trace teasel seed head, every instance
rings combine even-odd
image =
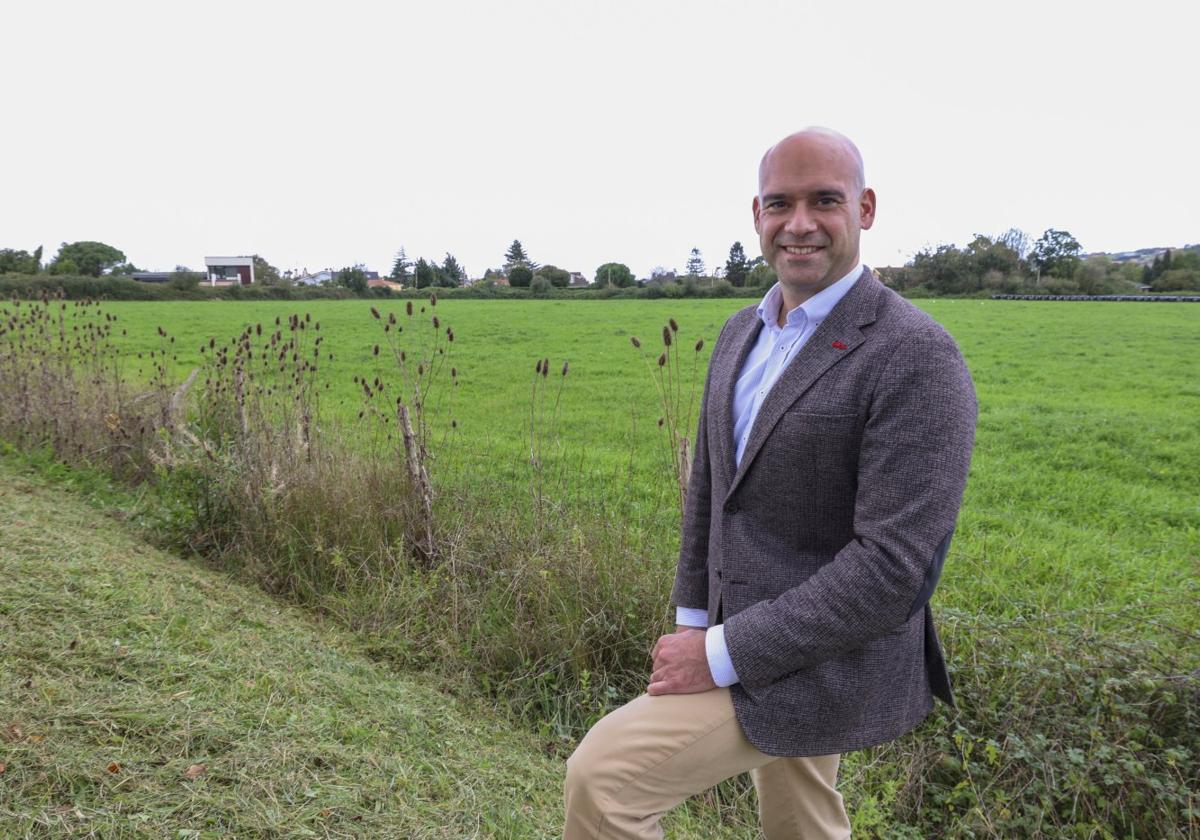
[[[667,360],[667,356],[665,352],[658,357],[657,363],[659,367],[665,366]]]
[[[562,376],[564,377],[568,374],[569,366],[569,361],[564,361],[562,369]]]
[[[703,337],[696,342],[695,347],[695,352],[699,353],[703,349],[704,343]]]
[[[678,332],[678,325],[675,319],[673,317],[669,319],[668,325],[673,333]]]
[[[672,345],[672,333],[668,326],[664,326],[662,333],[664,346],[669,347]]]
[[[406,311],[407,315],[411,317],[413,314],[414,308],[411,300],[406,302]]]
[[[379,311],[375,306],[370,307],[370,311],[373,317],[377,320],[381,318]]]
[[[641,343],[639,339],[635,336],[630,336],[630,340],[632,345],[637,349],[641,349]]]

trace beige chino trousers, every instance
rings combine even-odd
[[[737,721],[728,688],[721,688],[695,694],[643,695],[604,717],[591,729],[566,764],[564,840],[662,838],[659,820],[669,809],[724,780],[749,770],[757,790],[763,831],[767,840],[840,840],[850,837],[850,824],[835,784],[840,755],[782,759],[762,753],[745,738]]]

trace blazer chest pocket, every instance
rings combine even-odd
[[[794,487],[798,476],[816,477],[826,492],[839,490],[851,493],[858,459],[859,417],[855,414],[822,414],[791,411],[782,416],[764,444],[760,462],[756,464],[762,471],[760,475],[763,479],[782,488]]]
[[[858,415],[851,413],[830,414],[789,411],[781,417],[774,431],[778,435],[790,438],[807,438],[811,437],[833,439],[848,437],[857,433]]]

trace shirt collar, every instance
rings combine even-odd
[[[851,271],[788,313],[786,326],[795,326],[801,323],[802,318],[812,324],[814,328],[822,322],[853,285],[862,272],[864,266],[858,262]],[[768,291],[756,309],[757,315],[768,328],[778,328],[778,316],[782,302],[781,284],[777,282]]]

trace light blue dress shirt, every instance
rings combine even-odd
[[[857,264],[850,272],[788,313],[783,327],[779,327],[779,315],[783,301],[780,284],[775,284],[766,294],[756,310],[763,327],[739,374],[735,387],[733,410],[736,459],[739,466],[756,417],[765,399],[786,367],[862,273],[862,264]],[[706,654],[714,682],[723,688],[739,681],[726,645],[723,623],[707,628],[705,642]],[[680,626],[707,627],[707,610],[678,606],[676,621]]]

